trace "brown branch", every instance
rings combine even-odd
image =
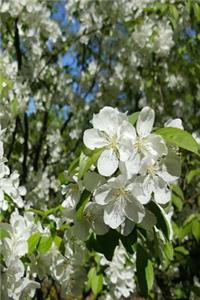
[[[188,199],[187,200],[188,203],[193,203],[193,202],[195,199],[196,198],[200,195],[200,192],[199,191],[197,192]]]
[[[24,148],[23,155],[22,170],[22,174],[21,179],[22,183],[25,183],[27,178],[28,169],[27,166],[28,148],[28,144],[29,128],[28,117],[26,113],[24,113]],[[14,44],[16,52],[16,56],[18,67],[18,74],[21,69],[22,65],[22,55],[20,47],[20,38],[18,28],[18,18],[16,18],[15,21],[15,27]],[[16,125],[16,130],[14,130],[13,140],[12,147],[13,147],[16,135],[17,126]],[[17,122],[17,118],[19,118],[18,116],[16,119],[16,123]]]
[[[62,136],[63,134],[65,129],[72,118],[73,114],[74,113],[70,112],[67,119],[63,124],[60,130],[61,134]]]
[[[33,166],[35,171],[38,171],[38,166],[40,155],[42,149],[42,145],[45,139],[46,134],[47,130],[48,118],[49,114],[48,111],[45,111],[43,120],[43,124],[42,129],[39,140],[36,147],[35,148],[35,157],[33,162]]]
[[[22,65],[22,56],[20,48],[20,40],[18,28],[18,18],[16,18],[15,21],[15,28],[14,43],[15,48],[16,52],[16,56],[18,65],[18,73],[21,69]]]
[[[12,135],[11,143],[7,154],[6,156],[9,162],[9,159],[13,150],[14,145],[16,137],[18,127],[19,121],[20,123],[20,119],[19,116],[17,116],[15,122],[15,127],[13,132]]]

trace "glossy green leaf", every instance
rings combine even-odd
[[[41,237],[41,233],[37,232],[35,233],[31,236],[29,237],[28,242],[28,254],[31,255],[34,251],[35,250],[36,250]]]
[[[182,190],[180,186],[178,185],[173,185],[172,187],[173,193],[174,193],[183,200],[184,200],[184,195]]]
[[[179,185],[173,185],[172,190],[173,194],[172,192],[172,202],[179,212],[182,210],[183,206],[184,199],[184,195],[182,190]]]
[[[167,142],[171,144],[199,155],[200,147],[196,141],[192,136],[191,134],[186,131],[176,128],[167,127],[165,128],[161,128],[156,130],[155,133],[163,137],[166,141]]]
[[[103,150],[104,149],[98,149],[93,152],[91,156],[88,156],[86,155],[82,152],[80,156],[79,165],[79,179],[81,179],[90,168],[93,164],[95,164],[101,154]]]
[[[149,259],[146,251],[139,243],[137,246],[136,258],[136,262],[137,276],[140,289],[141,293],[144,297],[147,297],[153,285],[154,279],[154,274],[153,265],[151,261]]]
[[[172,236],[172,229],[171,225],[166,216],[166,214],[160,205],[156,204],[155,202],[151,201],[151,202],[147,204],[147,208],[154,214],[157,220],[156,226],[160,229],[168,240],[171,240]]]
[[[89,287],[91,287],[93,294],[96,296],[100,293],[103,287],[103,275],[100,273],[98,274],[95,267],[91,268],[88,274],[88,283]]]
[[[186,177],[188,185],[190,182],[191,184],[192,179],[196,176],[200,176],[200,169],[198,168],[199,169],[190,170]]]
[[[91,251],[95,250],[97,252],[104,254],[105,257],[110,261],[111,261],[116,247],[119,243],[119,233],[112,229],[111,229],[104,235],[95,235],[97,236],[92,235],[88,241],[86,243],[89,250]]]
[[[166,242],[164,246],[164,252],[167,258],[171,261],[173,260],[174,253],[173,246],[170,242]]]
[[[189,252],[186,248],[182,246],[179,246],[174,249],[175,251],[176,252],[183,255],[189,255]]]
[[[195,219],[192,223],[192,233],[196,240],[199,241],[200,239],[200,221],[196,219],[196,221]]]
[[[179,213],[181,211],[183,207],[183,203],[182,199],[174,194],[172,194],[172,202],[177,209]]]
[[[55,236],[53,241],[57,247],[59,249],[62,242],[62,238],[58,236]]]
[[[39,244],[38,249],[39,252],[43,254],[47,252],[51,247],[52,246],[53,238],[52,236],[42,236],[42,237]]]
[[[81,221],[83,217],[84,211],[84,209],[87,203],[90,201],[91,193],[86,190],[84,190],[78,203],[76,207],[76,217],[78,221]]]
[[[200,21],[200,5],[198,3],[194,3],[193,6],[194,13],[197,20],[198,21]]]
[[[10,237],[10,235],[8,231],[2,228],[0,228],[0,240],[1,240],[7,237]]]

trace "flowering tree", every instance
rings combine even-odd
[[[0,4],[0,13],[2,24],[0,51],[0,90],[1,94],[0,111],[0,228],[2,299],[80,299],[89,296],[100,299],[120,299],[138,295],[154,299],[197,299],[200,295],[198,248],[200,239],[200,201],[199,186],[200,164],[199,160],[200,96],[199,68],[200,30],[200,2],[195,0],[181,1],[129,0],[109,1],[76,1],[2,0]]]

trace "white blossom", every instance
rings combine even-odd
[[[120,226],[125,220],[127,218],[136,223],[140,223],[145,215],[144,206],[136,199],[138,198],[142,199],[142,190],[138,187],[140,186],[128,181],[125,175],[119,175],[118,177],[109,179],[106,183],[98,188],[97,189],[94,194],[94,199],[97,204],[104,206],[104,222],[112,228],[116,228]]]
[[[119,164],[119,160],[126,160],[128,153],[128,149],[126,149],[126,145],[121,143],[121,140],[126,130],[126,127],[128,123],[126,114],[121,113],[116,109],[109,107],[104,107],[98,114],[94,115],[91,122],[94,128],[86,130],[83,137],[84,144],[90,149],[95,150],[93,149],[104,148],[98,160],[97,165],[98,170],[101,175],[105,176],[109,176],[113,174],[117,169]]]

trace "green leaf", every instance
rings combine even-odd
[[[149,259],[147,265],[145,272],[147,281],[148,289],[149,292],[153,286],[154,280],[154,271],[152,262]]]
[[[182,190],[179,185],[173,185],[173,191],[177,196],[183,200],[184,200],[184,195]]]
[[[163,137],[167,142],[171,144],[199,155],[200,147],[191,134],[186,131],[176,128],[166,127],[168,128],[161,128],[156,130],[155,133]]]
[[[166,242],[164,246],[164,252],[167,258],[171,261],[173,260],[174,253],[172,244],[170,242]]]
[[[62,211],[65,209],[61,206],[63,205],[59,205],[55,207],[47,210],[44,212],[46,217],[52,214],[54,214],[58,212],[58,211]]]
[[[105,257],[110,261],[112,260],[113,254],[116,247],[119,243],[119,233],[112,229],[111,229],[104,235],[95,235],[97,236],[92,235],[86,243],[89,250],[91,251],[95,250],[97,252],[104,254]]]
[[[169,7],[170,14],[171,14],[176,21],[177,21],[179,17],[179,13],[175,5],[174,4],[170,4]]]
[[[137,240],[137,231],[135,227],[132,232],[127,236],[121,235],[119,237],[123,245],[130,254],[133,254],[134,253],[133,246]]]
[[[118,232],[116,230],[110,229],[106,234],[102,235],[95,235],[97,236],[91,235],[90,237],[86,243],[88,248],[91,251],[95,250],[94,251],[104,254],[107,260],[111,261],[116,247],[117,246],[119,245],[119,241],[120,239],[123,245],[129,253],[133,254],[133,246],[135,243],[137,239],[137,232],[135,228],[132,233],[127,236],[122,235]]]
[[[133,126],[135,124],[138,118],[140,112],[136,112],[128,116],[128,120]]]
[[[175,248],[175,252],[179,253],[183,255],[189,255],[189,251],[184,247],[183,246],[179,246]]]
[[[45,211],[40,210],[36,209],[30,208],[28,211],[32,212],[42,217],[46,217]]]
[[[38,249],[39,252],[43,254],[47,252],[51,247],[53,241],[53,237],[51,236],[42,236],[42,237],[39,244]]]
[[[193,6],[194,13],[197,20],[198,21],[200,21],[200,6],[196,3],[194,3]]]
[[[147,297],[153,285],[154,279],[154,272],[152,263],[148,258],[148,256],[146,250],[139,244],[137,245],[136,258],[136,262],[137,276],[140,289],[141,293],[144,297]]]
[[[177,209],[179,213],[180,211],[181,213],[183,206],[183,204],[182,199],[174,194],[172,194],[172,202]]]
[[[179,212],[181,211],[183,207],[184,195],[182,189],[181,190],[180,186],[176,185],[173,185],[173,187],[172,192],[173,190],[172,197],[172,202],[175,206]]]
[[[194,220],[192,223],[192,233],[196,240],[199,241],[200,239],[200,224],[199,220]]]
[[[190,222],[186,224],[180,228],[179,227],[179,232],[178,237],[180,241],[184,239],[183,238],[187,236],[192,234],[192,222]]]
[[[96,270],[97,269],[93,268],[90,271],[92,272],[88,274],[89,280],[91,284],[91,288],[94,295],[96,296],[102,291],[103,285],[103,275],[101,274],[97,274]]]
[[[74,160],[70,165],[68,169],[68,173],[71,175],[74,173],[79,164],[79,157],[78,157],[75,159]]]
[[[15,97],[11,103],[11,111],[13,115],[16,115],[18,106],[18,103],[16,98]]]
[[[34,251],[35,250],[36,250],[41,237],[41,233],[37,232],[35,233],[31,236],[29,237],[28,242],[28,254],[31,255]]]
[[[147,204],[147,208],[154,214],[157,220],[156,226],[160,229],[168,240],[172,239],[171,238],[172,232],[172,228],[166,216],[166,214],[163,209],[159,205],[152,201]]]
[[[56,235],[54,238],[54,240],[53,240],[58,249],[59,249],[62,242],[62,238]]]
[[[89,270],[87,277],[88,275],[88,281],[87,285],[88,283],[88,288],[91,288],[92,283],[92,279],[95,275],[96,273],[96,269],[97,268],[93,267]]]
[[[59,205],[56,207],[52,208],[45,211],[40,210],[36,209],[32,209],[32,208],[27,211],[30,211],[44,218],[48,217],[50,215],[55,213],[59,211],[63,211],[65,209],[61,206],[63,205]]]
[[[78,203],[76,207],[76,217],[78,221],[81,221],[83,217],[84,213],[84,209],[87,203],[90,201],[91,193],[86,190],[84,190]]]
[[[101,154],[103,150],[102,147],[101,149],[95,150],[91,156],[88,156],[86,155],[82,152],[80,156],[79,165],[79,179],[81,179],[90,168],[93,164],[95,164]]]
[[[193,177],[198,176],[200,176],[200,169],[193,169],[195,170],[190,170],[186,177],[188,185],[190,182],[191,184],[191,182],[193,178]]]
[[[179,15],[179,13],[175,5],[171,4],[169,6],[169,11],[170,17],[169,17],[173,26],[174,29],[176,26]]]
[[[8,231],[2,228],[0,228],[0,240],[1,240],[7,237],[10,237],[10,235]]]
[[[184,222],[183,226],[184,224],[184,226],[190,223],[195,219],[199,219],[200,221],[200,213],[193,213],[191,214],[190,214]]]

